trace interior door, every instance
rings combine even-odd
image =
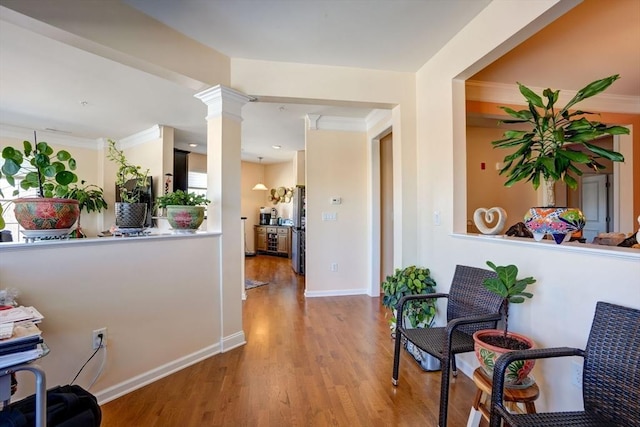
[[[586,218],[586,224],[583,230],[583,235],[587,242],[592,242],[594,238],[601,232],[609,232],[608,221],[608,211],[607,207],[608,196],[607,192],[608,188],[608,175],[586,175],[582,178],[581,193],[581,209]]]

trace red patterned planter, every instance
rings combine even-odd
[[[14,211],[17,222],[26,230],[44,230],[67,229],[71,228],[76,222],[80,214],[78,200],[57,198],[20,198],[14,200]]]
[[[473,334],[474,344],[474,350],[480,365],[490,378],[493,376],[493,370],[495,362],[499,356],[510,351],[509,349],[493,346],[482,341],[482,337],[494,335],[503,335],[504,330],[490,329],[488,330],[482,330],[478,331]],[[519,360],[511,363],[507,368],[505,376],[505,386],[517,386],[524,383],[535,364],[535,360]],[[523,342],[529,345],[529,350],[534,348],[534,342],[529,338],[523,335],[511,332],[507,332],[507,336]]]

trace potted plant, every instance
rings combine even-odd
[[[192,192],[186,192],[182,190],[178,190],[158,197],[156,201],[156,205],[158,209],[166,209],[166,217],[173,229],[177,232],[195,232],[200,226],[204,219],[205,206],[212,202],[206,198],[206,196],[197,194]]]
[[[104,198],[103,189],[95,185],[91,184],[87,185],[83,179],[81,182],[81,186],[76,185],[69,188],[69,191],[65,195],[66,198],[77,200],[79,205],[80,214],[78,218],[78,222],[75,230],[71,233],[71,237],[82,238],[86,237],[81,227],[81,215],[82,211],[86,211],[87,213],[98,212],[108,209],[108,204]]]
[[[508,331],[509,307],[511,303],[516,304],[525,302],[525,298],[532,298],[532,294],[526,291],[527,286],[537,281],[532,277],[527,277],[523,279],[518,279],[518,269],[515,265],[497,266],[492,261],[487,261],[487,265],[496,272],[497,277],[483,280],[483,286],[503,298],[502,311],[504,322],[504,330],[492,329],[476,331],[473,336],[475,352],[481,366],[488,375],[492,377],[494,362],[500,355],[513,350],[520,350],[534,348],[534,342],[526,336]],[[508,385],[522,384],[526,380],[534,364],[532,360],[526,361],[516,361],[509,365],[506,376]]]
[[[34,145],[25,140],[21,149],[9,146],[2,150],[3,165],[0,171],[0,177],[4,177],[11,186],[16,186],[16,178],[21,177],[19,185],[23,190],[36,189],[37,197],[18,198],[13,200],[15,218],[24,229],[24,233],[30,237],[51,237],[65,235],[77,220],[79,215],[78,201],[66,197],[69,184],[77,182],[78,176],[72,171],[76,169],[76,161],[67,150],[55,151],[47,142],[37,142],[37,135],[34,131]],[[16,189],[12,195],[17,196],[20,190]],[[4,218],[0,225],[4,226]]]
[[[382,304],[392,312],[392,316],[389,322],[392,337],[395,336],[397,317],[396,307],[400,299],[407,295],[414,295],[434,293],[436,283],[430,275],[429,269],[414,266],[410,266],[402,269],[396,269],[392,276],[387,276],[385,281],[380,284],[384,293]],[[429,327],[433,324],[436,312],[436,302],[434,298],[429,300],[411,301],[405,305],[403,321],[412,328]],[[427,353],[414,346],[411,342],[407,341],[404,346],[407,350],[421,366],[425,370],[439,370],[439,361]]]
[[[516,149],[513,153],[504,157],[504,165],[499,173],[508,177],[505,186],[509,187],[518,181],[525,180],[532,183],[533,188],[537,190],[540,184],[544,185],[546,206],[542,208],[532,208],[525,218],[525,223],[538,241],[547,233],[552,234],[557,243],[561,243],[567,235],[580,230],[584,227],[585,218],[578,209],[560,208],[555,209],[555,181],[563,181],[570,189],[576,189],[578,184],[576,177],[584,174],[576,165],[586,165],[597,172],[606,167],[598,161],[603,158],[616,162],[624,161],[622,154],[594,145],[591,141],[603,135],[614,135],[629,134],[629,129],[622,126],[611,126],[595,121],[588,120],[585,116],[595,113],[570,109],[580,102],[604,91],[621,76],[615,75],[592,82],[580,90],[564,107],[558,108],[555,104],[559,97],[560,90],[544,89],[542,97],[518,82],[519,89],[528,104],[528,109],[517,111],[505,106],[499,107],[514,119],[500,120],[507,124],[527,124],[529,130],[509,130],[504,133],[504,138],[491,143],[495,148]]]
[[[144,170],[139,166],[130,164],[127,160],[122,150],[118,149],[114,140],[108,139],[108,147],[107,158],[117,164],[118,168],[116,175],[116,184],[120,201],[115,203],[116,226],[121,229],[143,229],[147,215],[147,204],[141,202],[141,198],[147,191],[149,169]]]

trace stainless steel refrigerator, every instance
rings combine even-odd
[[[293,197],[293,211],[292,242],[292,268],[295,273],[303,275],[305,274],[305,235],[306,213],[306,192],[304,186],[299,185],[294,188]]]

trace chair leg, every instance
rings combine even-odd
[[[399,371],[400,355],[402,336],[402,334],[396,331],[395,337],[394,358],[393,367],[392,383],[395,387],[398,385]]]
[[[439,427],[446,427],[447,423],[448,397],[449,387],[450,361],[445,357],[441,364],[442,370],[441,387],[440,398]]]
[[[456,357],[455,354],[451,355],[451,364],[452,374],[454,377],[458,377],[457,376]]]

